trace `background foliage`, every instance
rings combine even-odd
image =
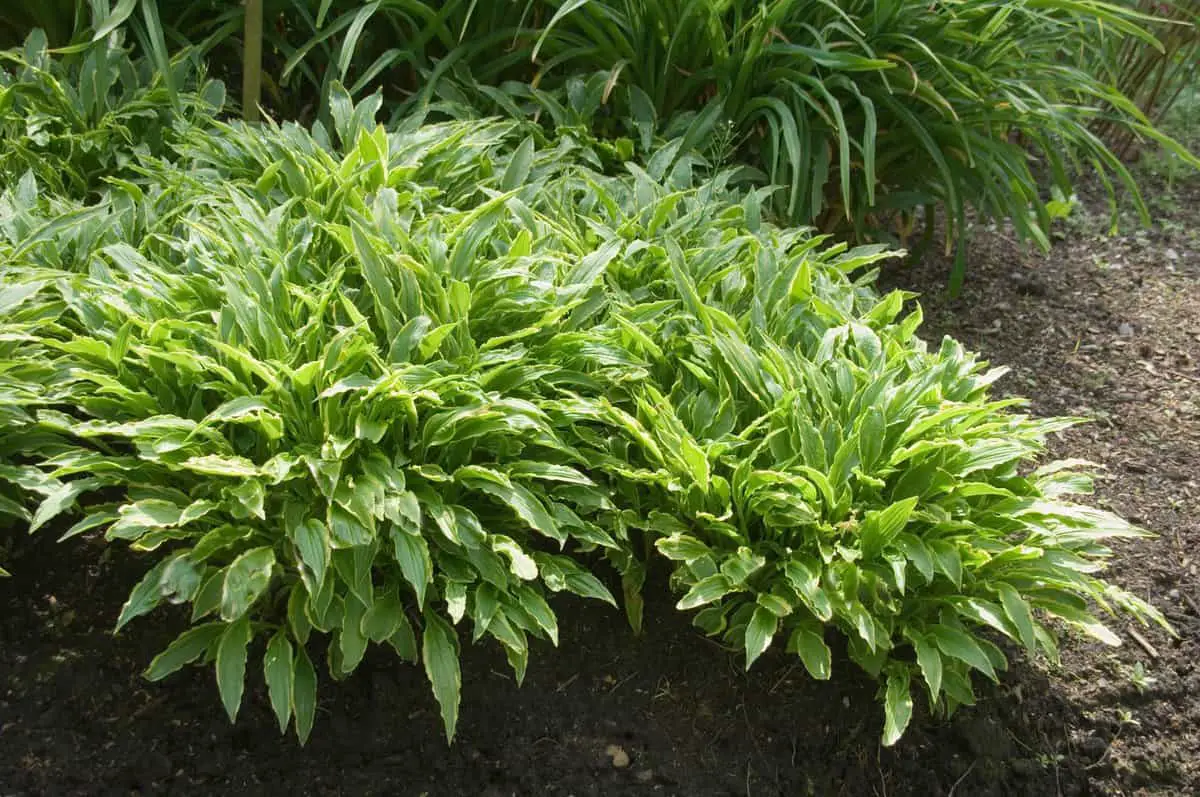
[[[953,288],[964,278],[968,218],[1010,219],[1018,236],[1047,247],[1049,181],[1064,197],[1081,170],[1124,185],[1144,219],[1148,218],[1133,179],[1106,143],[1149,139],[1172,149],[1193,168],[1200,161],[1157,132],[1145,114],[1163,111],[1186,76],[1195,41],[1194,26],[1151,22],[1158,6],[1063,0],[955,0],[931,5],[910,1],[833,3],[823,0],[648,2],[633,0],[512,0],[501,2],[392,0],[265,0],[263,101],[280,116],[329,122],[331,85],[340,80],[355,97],[382,87],[396,119],[428,114],[461,117],[498,113],[626,140],[643,156],[690,125],[697,130],[688,147],[707,143],[715,160],[750,166],[741,179],[782,187],[769,202],[773,217],[864,240],[885,239],[924,249],[940,227],[945,247],[957,252]],[[109,10],[106,0],[92,0],[104,28],[126,22],[147,52],[187,45],[222,78],[240,76],[242,4],[218,1],[125,0]],[[1196,10],[1183,2],[1165,7],[1169,17],[1191,19]]]
[[[1141,13],[1154,16],[1157,20],[1146,25],[1162,44],[1161,48],[1141,47],[1134,41],[1112,37],[1106,39],[1103,46],[1094,52],[1092,66],[1135,102],[1148,117],[1158,123],[1197,82],[1200,57],[1200,3],[1190,0],[1162,3],[1142,1],[1129,4]],[[1123,156],[1129,155],[1137,140],[1111,123],[1101,127],[1105,134],[1115,141],[1118,153]]]

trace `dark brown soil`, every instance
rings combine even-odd
[[[1066,759],[1084,772],[1088,789],[1104,795],[1200,795],[1200,305],[1200,178],[1177,186],[1153,182],[1145,193],[1157,220],[1152,228],[1108,238],[1107,207],[1094,200],[1067,224],[1049,256],[1020,249],[1003,231],[979,231],[972,245],[972,263],[962,295],[953,301],[939,290],[923,295],[927,340],[950,334],[1013,371],[1000,385],[1000,390],[1029,397],[1036,415],[1080,415],[1094,421],[1061,435],[1051,453],[1058,457],[1082,457],[1107,466],[1107,478],[1098,485],[1096,502],[1161,535],[1157,539],[1120,546],[1108,577],[1162,608],[1180,635],[1174,639],[1160,631],[1123,627],[1125,644],[1117,650],[1080,642],[1065,646],[1061,669],[1050,674],[1053,695],[1070,706],[1069,723],[1054,730],[1054,743],[1065,743]],[[887,282],[903,287],[934,285],[948,266],[933,260],[923,266],[886,275]],[[1009,683],[1020,690],[1022,673]]]
[[[1066,645],[1061,669],[1020,660],[999,688],[982,685],[980,705],[942,723],[920,715],[896,749],[882,749],[874,689],[848,662],[836,662],[833,683],[814,683],[794,660],[770,651],[747,676],[732,655],[699,636],[666,601],[651,598],[645,635],[634,638],[618,613],[561,600],[562,649],[538,649],[520,689],[492,647],[469,648],[464,655],[462,718],[456,743],[448,748],[423,672],[385,655],[371,658],[344,684],[324,683],[314,736],[305,749],[278,733],[257,672],[235,727],[222,714],[211,671],[190,669],[156,685],[141,680],[140,671],[181,627],[178,618],[145,618],[114,638],[108,630],[143,563],[122,552],[99,553],[87,542],[56,547],[48,535],[17,543],[5,560],[15,578],[0,581],[0,795],[114,794],[711,795],[1200,795],[1200,592],[1195,558],[1199,549],[1200,339],[1200,186],[1184,191],[1171,221],[1145,233],[1110,239],[1093,234],[1091,221],[1072,224],[1048,258],[1022,251],[999,232],[979,232],[963,297],[951,302],[939,291],[946,264],[934,261],[887,275],[888,282],[926,291],[927,339],[950,333],[1014,369],[1003,389],[1031,396],[1038,414],[1074,413],[1097,419],[1058,440],[1054,454],[1089,457],[1110,467],[1096,499],[1162,534],[1158,539],[1120,550],[1111,575],[1167,611],[1180,637],[1142,630],[1150,652],[1131,638],[1117,651],[1078,642]]]

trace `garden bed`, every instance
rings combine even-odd
[[[981,685],[979,705],[939,724],[920,713],[898,746],[882,749],[874,682],[855,678],[850,662],[835,662],[833,682],[815,683],[796,659],[773,648],[747,677],[739,659],[700,636],[665,600],[647,605],[645,634],[634,638],[620,613],[582,601],[563,611],[561,650],[536,647],[524,686],[518,689],[494,644],[464,649],[462,717],[456,742],[447,749],[437,708],[422,672],[388,654],[373,653],[347,682],[322,689],[316,730],[306,749],[277,732],[259,673],[252,668],[247,704],[235,727],[221,714],[211,669],[188,669],[156,685],[140,679],[143,666],[185,626],[185,616],[153,616],[113,637],[108,631],[143,564],[127,553],[78,542],[56,548],[49,532],[20,543],[6,561],[15,577],[0,582],[0,789],[4,795],[258,792],[308,794],[789,794],[1179,794],[1200,791],[1200,649],[1200,589],[1194,557],[1200,537],[1197,445],[1200,441],[1200,240],[1200,200],[1194,187],[1153,231],[1106,240],[1087,221],[1075,223],[1047,258],[1021,251],[1001,233],[978,233],[964,294],[951,302],[935,288],[947,265],[937,262],[887,275],[892,284],[925,291],[926,340],[948,333],[1014,369],[1000,389],[1030,396],[1037,414],[1083,414],[1099,419],[1060,438],[1055,454],[1087,457],[1110,466],[1096,500],[1162,535],[1117,556],[1112,579],[1167,611],[1181,638],[1141,631],[1154,656],[1130,637],[1118,651],[1073,641],[1066,645],[1061,669],[1017,665],[998,688]]]

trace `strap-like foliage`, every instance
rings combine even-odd
[[[65,57],[52,57],[41,29],[30,34],[21,51],[0,51],[0,137],[5,142],[0,154],[0,177],[12,182],[28,171],[55,193],[81,197],[100,188],[102,181],[128,177],[133,164],[141,157],[162,154],[173,143],[186,140],[193,125],[205,125],[224,103],[224,87],[217,81],[193,81],[194,66],[182,60],[173,64],[169,81],[145,59],[132,60],[112,35],[79,52]],[[196,82],[195,90],[177,94],[169,87]]]

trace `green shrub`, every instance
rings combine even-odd
[[[884,680],[885,740],[892,743],[907,724],[912,676],[921,673],[937,706],[970,702],[970,669],[990,675],[1004,663],[988,636],[993,630],[1053,653],[1052,616],[1113,642],[1085,601],[1160,620],[1144,603],[1098,580],[1104,537],[1141,534],[1108,514],[1059,500],[1087,483],[1069,470],[1028,475],[1017,469],[1061,423],[1014,416],[986,395],[991,379],[952,341],[930,354],[914,336],[920,313],[898,319],[905,295],[877,296],[865,268],[890,255],[881,247],[854,248],[762,222],[770,191],[732,192],[733,171],[696,181],[711,169],[678,140],[618,178],[579,164],[595,155],[572,141],[541,150],[507,124],[467,122],[388,133],[373,124],[379,97],[355,105],[339,89],[331,93],[331,128],[210,126],[85,198],[55,196],[30,173],[1,187],[0,259],[7,264],[0,302],[0,393],[5,494],[33,530],[54,526],[127,544],[154,563],[121,610],[117,628],[163,604],[189,604],[192,625],[149,665],[152,680],[192,663],[213,664],[225,709],[236,717],[252,652],[281,725],[306,739],[314,722],[318,641],[331,677],[348,676],[374,642],[424,666],[451,737],[458,717],[460,635],[498,640],[520,679],[533,638],[558,638],[548,594],[564,590],[616,603],[596,572],[607,560],[621,576],[627,612],[637,624],[644,571],[662,553],[700,626],[746,651],[748,664],[782,634],[816,677],[828,676],[827,627],[845,634],[853,660]]]
[[[672,577],[684,594],[679,609],[698,610],[695,625],[744,651],[748,667],[777,637],[816,678],[830,678],[831,658],[824,629],[831,625],[847,640],[849,657],[873,676],[885,679],[885,743],[896,741],[911,716],[911,681],[923,679],[933,708],[972,704],[971,669],[994,679],[1007,660],[986,633],[996,631],[1029,651],[1057,658],[1056,642],[1043,617],[1058,619],[1112,645],[1120,640],[1093,616],[1091,605],[1118,606],[1141,618],[1162,618],[1141,600],[1098,579],[1108,539],[1146,535],[1111,514],[1063,500],[1070,493],[1090,492],[1091,480],[1071,463],[1057,463],[1029,474],[1021,466],[1042,451],[1045,436],[1070,424],[1070,419],[1035,420],[1005,411],[1018,400],[990,401],[987,388],[1002,370],[986,372],[951,339],[929,354],[912,337],[919,314],[895,321],[901,297],[892,293],[860,319],[837,313],[819,342],[788,341],[789,333],[761,334],[762,325],[746,316],[742,330],[728,324],[714,347],[703,339],[707,312],[675,319],[672,356],[687,361],[687,370],[667,396],[648,389],[640,415],[648,428],[667,429],[694,458],[671,474],[680,487],[661,491],[658,551],[679,564]],[[794,304],[787,300],[765,310],[767,326],[789,331]],[[713,408],[721,408],[725,426],[713,423]]]
[[[1126,0],[1124,5],[1157,20],[1148,26],[1158,39],[1158,47],[1140,40],[1111,37],[1104,40],[1102,46],[1085,54],[1088,67],[1116,86],[1134,102],[1148,118],[1160,123],[1175,104],[1196,83],[1200,58],[1200,3],[1195,0],[1175,0],[1171,2],[1152,2],[1148,0]],[[1101,126],[1102,133],[1114,140],[1116,152],[1124,157],[1137,141],[1129,132],[1110,122]]]
[[[543,594],[563,589],[612,602],[607,589],[569,555],[617,543],[587,519],[604,505],[604,493],[579,469],[592,459],[591,442],[572,435],[573,412],[598,411],[598,399],[570,399],[573,380],[591,379],[555,363],[553,337],[566,334],[562,318],[582,302],[599,273],[569,240],[560,245],[537,222],[497,224],[507,199],[459,211],[448,205],[491,184],[522,183],[529,149],[493,176],[491,156],[504,128],[479,125],[425,129],[412,136],[363,135],[345,158],[336,158],[295,127],[261,133],[224,127],[177,167],[162,163],[152,185],[114,187],[103,204],[80,211],[68,234],[15,244],[13,280],[22,293],[5,315],[7,363],[45,362],[37,424],[71,442],[63,451],[24,450],[61,486],[40,503],[30,527],[37,530],[87,495],[86,515],[63,536],[98,530],[158,559],[122,610],[117,629],[163,602],[190,603],[195,624],[150,665],[154,680],[197,658],[215,662],[220,691],[231,718],[237,714],[250,641],[269,636],[263,667],[281,727],[294,715],[302,740],[314,722],[314,670],[305,645],[314,630],[331,634],[327,668],[336,678],[354,671],[369,642],[390,643],[402,657],[423,660],[451,736],[458,713],[457,621],[470,615],[476,639],[488,633],[504,645],[519,680],[525,671],[529,636],[557,639],[557,625]],[[227,174],[205,168],[205,160],[227,164]]]

